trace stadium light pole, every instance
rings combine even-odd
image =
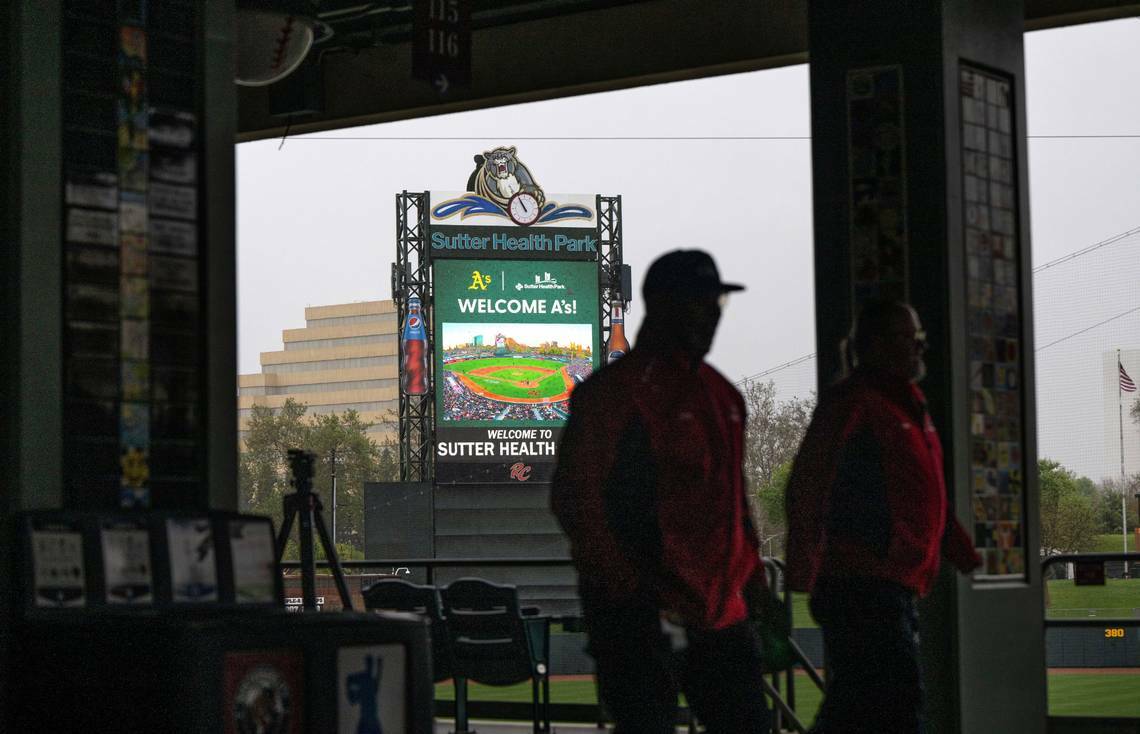
[[[332,505],[331,520],[331,530],[332,544],[335,549],[337,538],[337,486],[336,465],[337,460],[335,444],[331,449],[331,501]]]

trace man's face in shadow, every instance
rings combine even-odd
[[[653,315],[661,318],[663,325],[672,331],[681,349],[694,360],[702,359],[710,350],[721,315],[724,296],[720,292],[713,291],[705,293],[692,293],[663,298],[653,305],[661,312]]]
[[[911,307],[900,307],[890,320],[885,332],[872,341],[873,348],[869,364],[901,378],[913,382],[921,381],[927,372],[923,356],[926,350],[926,336],[917,313]]]

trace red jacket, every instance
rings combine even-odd
[[[552,491],[552,508],[570,540],[582,594],[596,602],[621,604],[644,599],[680,614],[688,625],[716,630],[744,620],[747,612],[742,590],[753,574],[764,574],[759,561],[759,546],[751,523],[743,475],[743,442],[746,414],[742,397],[723,376],[705,363],[695,370],[679,355],[662,355],[642,346],[594,375],[572,393],[570,418],[562,437]]]
[[[971,570],[981,563],[969,535],[948,510],[941,445],[919,388],[903,379],[861,369],[823,394],[795,461],[785,494],[788,524],[787,583],[793,590],[811,592],[818,576],[871,576],[896,582],[923,596],[928,592],[939,570],[941,553],[963,572]]]

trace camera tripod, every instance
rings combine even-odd
[[[322,515],[323,506],[318,496],[313,490],[313,468],[315,457],[313,453],[298,449],[288,449],[288,460],[292,476],[292,483],[296,491],[283,498],[283,522],[276,541],[276,553],[279,564],[282,560],[295,518],[300,517],[299,534],[303,610],[317,610],[313,532],[315,526],[330,566],[344,610],[353,611],[351,598],[337,551],[331,540]]]

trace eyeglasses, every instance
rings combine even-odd
[[[923,351],[928,349],[927,333],[923,330],[917,330],[913,333],[913,337],[909,332],[893,332],[892,336],[896,337],[913,338],[913,346],[917,349]]]

